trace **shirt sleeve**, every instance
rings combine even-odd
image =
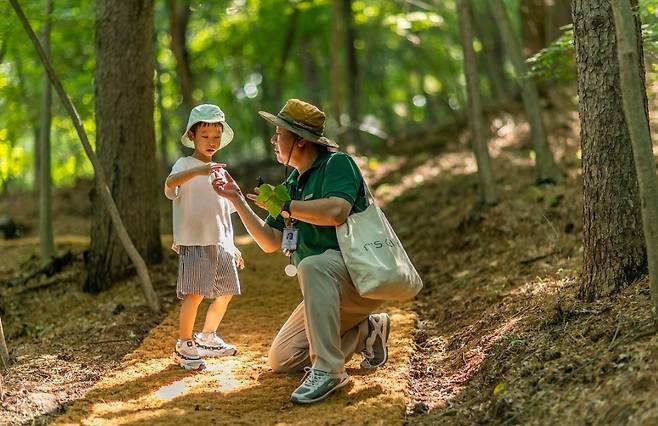
[[[165,195],[168,199],[173,200],[179,196],[180,190],[180,186],[172,188],[167,187],[166,180],[164,186],[164,191]],[[176,173],[180,172],[186,169],[184,162],[184,158],[180,158],[174,164],[170,173],[167,178],[172,175]]]
[[[336,153],[328,161],[326,167],[324,180],[322,185],[321,198],[337,197],[347,200],[352,206],[355,203],[362,180],[361,174],[356,164],[348,155],[341,153]]]

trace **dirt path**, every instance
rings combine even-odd
[[[282,273],[286,260],[283,256],[263,254],[253,242],[240,246],[248,266],[241,275],[243,294],[232,302],[220,330],[225,339],[236,344],[240,351],[238,356],[209,361],[207,369],[201,372],[187,372],[172,364],[170,357],[177,329],[178,309],[172,310],[160,325],[153,329],[136,350],[126,356],[119,366],[105,375],[87,394],[85,398],[76,402],[61,416],[55,420],[55,424],[209,424],[313,424],[370,423],[400,424],[404,421],[409,364],[413,346],[410,332],[417,318],[409,305],[386,308],[393,321],[390,349],[390,360],[384,368],[367,374],[360,370],[356,357],[348,365],[348,372],[353,378],[353,385],[324,402],[310,406],[295,406],[288,399],[302,375],[280,375],[272,373],[266,363],[266,354],[274,335],[301,298],[297,282]],[[205,312],[206,303],[200,308]]]

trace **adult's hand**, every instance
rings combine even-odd
[[[250,200],[254,202],[254,204],[255,204],[262,209],[266,210],[267,209],[265,205],[265,204],[262,203],[257,201],[256,200],[260,192],[260,188],[256,187],[252,190],[254,190],[254,194],[249,193],[246,197]]]
[[[213,188],[218,195],[225,198],[234,203],[239,200],[240,197],[242,197],[242,193],[239,186],[232,177],[228,171],[224,170],[223,177],[219,176],[212,180],[212,184]]]
[[[218,195],[227,199],[233,204],[245,227],[263,251],[270,253],[278,250],[281,244],[282,233],[266,224],[251,208],[246,201],[241,191],[239,186],[228,172],[225,172],[224,179],[218,178],[213,179],[212,184],[213,188]]]

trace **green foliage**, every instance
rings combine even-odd
[[[549,78],[562,81],[574,81],[576,77],[575,70],[575,59],[573,25],[563,27],[564,33],[548,46],[527,60],[529,65],[528,76],[538,78]],[[658,51],[658,0],[640,0],[638,9],[642,25],[643,48],[645,56],[645,64],[654,64]],[[653,65],[653,71],[658,71]]]
[[[194,102],[212,102],[221,106],[236,134],[235,141],[217,154],[216,160],[237,164],[271,155],[269,140],[274,129],[257,116],[257,110],[278,111],[288,97],[309,99],[327,112],[327,132],[340,141],[346,117],[334,117],[330,96],[332,0],[218,0],[214,2],[192,1],[186,43],[194,88]],[[354,0],[352,10],[356,35],[355,46],[359,62],[360,118],[372,133],[390,133],[450,121],[464,104],[465,83],[462,73],[462,56],[454,1],[426,2]],[[8,3],[0,2],[0,41],[0,91],[0,128],[4,133],[0,148],[13,162],[0,177],[0,186],[10,178],[13,187],[30,188],[33,178],[34,149],[43,81],[43,71],[35,52]],[[52,17],[52,53],[53,63],[94,144],[95,9],[92,0],[57,0]],[[179,139],[189,113],[183,105],[171,43],[168,2],[154,2],[154,56],[157,63],[160,90],[157,95],[156,126],[156,140],[164,139],[169,163],[183,155]],[[90,176],[92,171],[67,115],[56,96],[53,100],[53,175],[56,185],[67,185],[82,176]],[[22,4],[30,21],[38,33],[45,19],[45,0],[22,0]],[[338,64],[342,85],[340,89],[342,114],[347,111],[344,41],[340,39]],[[518,10],[518,0],[506,1],[509,10]],[[367,142],[374,146],[383,141],[371,137]],[[288,32],[293,35],[286,45]]]
[[[3,2],[0,8],[3,18],[0,24],[0,108],[3,112],[0,117],[0,150],[3,154],[0,163],[0,187],[11,181],[12,187],[25,188],[30,186],[34,178],[33,168],[36,136],[39,126],[41,95],[44,85],[44,72],[40,61],[22,26],[8,2]],[[95,61],[94,56],[94,20],[93,3],[89,0],[64,0],[56,2],[56,8],[52,15],[51,48],[51,60],[65,88],[76,106],[87,129],[93,128],[93,73]],[[53,93],[52,154],[52,174],[56,185],[72,183],[78,177],[91,175],[91,167],[87,161],[76,133],[57,96]],[[45,20],[45,1],[22,1],[21,5],[38,35]]]
[[[557,80],[567,81],[571,81],[575,80],[574,61],[574,43],[573,26],[569,25],[564,28],[562,35],[548,46],[527,60],[529,77],[544,78],[550,77]]]
[[[291,199],[288,193],[286,186],[282,184],[275,186],[268,184],[262,184],[259,188],[259,193],[256,199],[256,201],[264,205],[269,214],[275,218],[277,218],[281,212],[284,203]]]

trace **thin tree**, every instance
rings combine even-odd
[[[40,156],[39,189],[39,229],[41,262],[45,264],[51,261],[55,254],[52,214],[52,187],[51,164],[51,142],[50,138],[52,115],[52,91],[50,81],[47,75],[43,76],[43,91],[39,145]],[[47,14],[42,31],[42,41],[45,54],[50,58],[50,47],[51,15],[53,11],[53,0],[48,0],[46,10]]]
[[[27,80],[23,52],[19,50],[16,46],[11,46],[14,48],[11,49],[14,68],[18,82],[18,86],[20,97],[30,105],[38,102],[32,91],[32,86]],[[34,145],[33,168],[34,173],[33,186],[33,194],[38,200],[38,187],[40,183],[39,172],[40,174],[40,151],[38,147],[40,136],[39,121],[41,117],[37,108],[29,108],[27,112],[28,119],[32,125],[32,129]],[[14,146],[13,137],[9,142],[10,146]],[[5,181],[6,186],[11,179],[11,177]]]
[[[360,121],[359,112],[359,98],[360,94],[359,87],[359,68],[355,46],[356,34],[352,9],[352,0],[342,0],[342,22],[344,27],[345,59],[347,87],[347,110],[349,117],[349,129],[348,133],[350,142],[359,145],[360,135],[359,125]]]
[[[519,42],[515,34],[504,5],[501,0],[490,0],[493,14],[503,39],[505,50],[513,65],[525,108],[530,128],[532,143],[536,158],[536,179],[539,184],[556,182],[562,180],[562,174],[556,164],[548,142],[541,116],[541,109],[536,85],[532,79],[526,76],[526,65],[519,46]]]
[[[561,36],[564,31],[562,28],[567,25],[572,23],[571,18],[571,0],[553,0],[545,3],[545,14],[546,42],[547,44],[552,42]]]
[[[281,99],[283,92],[286,66],[291,56],[299,25],[300,10],[295,4],[291,4],[292,8],[285,31],[281,30],[280,32],[283,36],[280,46],[280,54],[279,61],[275,64],[275,70],[273,74],[268,73],[265,68],[261,69],[264,83],[262,86],[263,93],[262,97],[263,101],[263,109],[268,110],[275,110],[280,107]],[[263,137],[263,143],[268,151],[270,148],[271,128],[264,120],[259,120]]]
[[[613,294],[645,275],[647,270],[646,248],[642,229],[640,200],[630,136],[624,118],[614,24],[609,0],[573,0],[572,7],[577,70],[582,164],[583,208],[583,264],[578,294],[581,299],[590,301]]]
[[[302,76],[305,90],[305,96],[308,101],[315,105],[321,105],[319,85],[318,82],[319,69],[314,54],[315,51],[314,46],[313,39],[309,37],[305,37],[300,40],[299,55],[299,62],[301,65]]]
[[[461,39],[464,55],[464,71],[466,79],[468,111],[468,117],[473,149],[476,159],[480,184],[480,199],[478,204],[483,208],[496,204],[498,200],[492,171],[490,157],[485,136],[480,94],[478,73],[475,54],[473,47],[473,33],[471,0],[458,0],[457,7]]]
[[[341,108],[340,51],[340,42],[342,30],[341,17],[342,19],[341,8],[341,0],[331,0],[332,10],[330,46],[330,89],[333,113],[337,126],[340,126],[341,114]]]
[[[10,365],[10,359],[9,354],[4,335],[1,317],[0,320],[0,366],[2,369],[2,371],[6,371]]]
[[[656,176],[656,166],[653,153],[651,136],[646,106],[646,90],[643,75],[639,69],[643,62],[638,51],[643,46],[637,42],[641,35],[638,31],[629,0],[612,0],[612,6],[618,46],[617,51],[619,63],[621,92],[623,101],[623,107],[633,149],[634,159],[642,202],[642,219],[647,252],[653,305],[652,312],[656,329],[658,330],[658,180]]]
[[[511,103],[516,95],[514,92],[516,90],[505,71],[504,51],[500,33],[496,28],[489,4],[485,3],[481,8],[472,7],[475,33],[476,37],[480,40],[482,47],[480,58],[485,68],[490,85],[492,98],[504,104]]]
[[[521,38],[522,52],[525,57],[529,57],[538,52],[546,46],[545,7],[545,0],[521,0],[519,6],[521,26]]]
[[[192,73],[189,61],[189,53],[187,47],[187,28],[190,16],[190,0],[183,0],[179,6],[176,0],[168,0],[169,11],[171,42],[172,51],[176,60],[176,68],[186,114],[194,107],[193,92],[193,82]]]
[[[104,0],[96,2],[96,50],[95,91],[96,145],[100,163],[108,177],[113,197],[121,214],[126,220],[126,229],[135,242],[136,248],[149,265],[162,261],[162,246],[159,229],[158,186],[156,182],[158,170],[155,152],[154,106],[153,3],[147,0],[114,1]],[[108,289],[114,281],[123,279],[133,274],[130,261],[111,227],[111,219],[102,208],[101,202],[92,192],[92,206],[97,213],[92,217],[90,247],[85,258],[87,274],[83,290],[94,293]]]
[[[160,311],[158,299],[153,289],[146,265],[130,238],[122,221],[107,184],[104,171],[90,143],[79,116],[74,106],[65,91],[38,39],[17,0],[9,0],[19,19],[37,51],[42,63],[57,94],[71,118],[82,144],[95,172],[96,183],[105,207],[112,220],[112,224],[123,246],[134,265],[138,273],[147,304],[152,311],[156,312]]]
[[[156,55],[155,64],[155,83],[157,104],[157,108],[159,112],[159,121],[160,139],[158,144],[160,155],[160,159],[161,171],[163,179],[169,174],[169,161],[167,148],[169,133],[169,120],[166,114],[166,109],[163,102],[164,90],[161,79],[164,74],[164,70],[158,61]]]

